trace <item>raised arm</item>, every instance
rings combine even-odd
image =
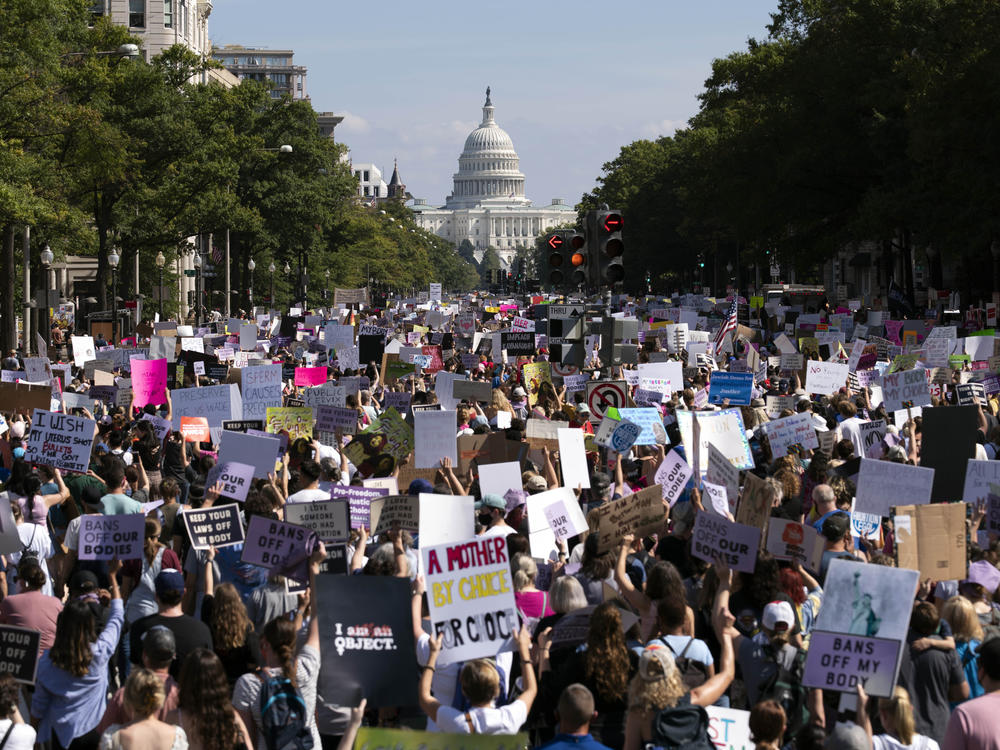
[[[443,633],[429,639],[429,653],[427,663],[422,669],[418,689],[418,701],[421,708],[431,721],[436,721],[438,711],[441,706],[440,702],[432,696],[431,686],[438,656],[443,642]]]
[[[320,643],[319,628],[319,611],[316,581],[322,562],[326,560],[327,554],[325,546],[322,542],[318,542],[316,548],[310,557],[309,566],[311,615],[305,645],[310,646],[318,651]]]

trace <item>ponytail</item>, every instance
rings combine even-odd
[[[161,525],[157,519],[148,517],[145,519],[144,540],[144,553],[147,563],[151,566],[154,562],[160,546],[159,539],[162,530]]]
[[[911,745],[915,734],[914,711],[907,691],[903,688],[896,686],[893,698],[880,698],[878,704],[879,711],[891,717],[897,737],[903,745]]]
[[[296,667],[295,650],[296,636],[294,623],[286,618],[280,617],[274,619],[267,623],[262,634],[271,650],[280,662],[283,675],[297,688],[296,677]]]

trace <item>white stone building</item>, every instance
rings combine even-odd
[[[482,122],[467,138],[459,160],[459,170],[454,174],[452,194],[447,197],[445,207],[429,206],[425,199],[415,199],[411,205],[417,225],[447,240],[457,246],[467,239],[478,250],[477,257],[488,247],[495,247],[506,266],[510,264],[518,247],[533,247],[536,238],[551,227],[576,221],[576,210],[559,199],[553,199],[548,206],[534,207],[524,192],[525,175],[519,171],[519,158],[509,135],[495,123],[493,106],[488,87]]]
[[[358,196],[363,199],[384,198],[388,196],[388,185],[384,180],[382,170],[373,163],[356,163],[352,162],[351,167],[355,177],[358,181]]]

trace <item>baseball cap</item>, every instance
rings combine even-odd
[[[791,628],[795,621],[795,616],[791,606],[787,601],[773,601],[765,606],[762,617],[762,625],[769,630],[786,630]],[[784,624],[784,628],[778,627]]]
[[[544,477],[540,475],[534,475],[529,478],[525,484],[525,489],[531,492],[543,492],[548,490],[548,484]]]
[[[101,508],[101,500],[104,493],[100,488],[94,485],[89,485],[84,487],[81,493],[81,499],[85,506],[90,506],[96,508]]]
[[[506,511],[507,505],[503,498],[496,494],[491,493],[483,496],[481,501],[475,503],[475,509],[479,510],[485,507],[497,509]]]
[[[504,499],[506,502],[506,511],[509,513],[518,507],[525,504],[529,493],[521,490],[511,488],[504,495]]]
[[[527,396],[525,389],[520,386],[518,386],[513,389],[512,394],[513,396],[521,398]]]
[[[183,574],[172,567],[161,571],[154,580],[155,589],[157,596],[171,592],[183,592],[185,587]]]
[[[25,454],[25,450],[23,446],[18,446],[13,449],[13,454],[14,458],[23,458]]]
[[[579,403],[581,404],[576,405],[576,410],[577,414],[586,414],[590,416],[591,412],[588,406],[584,403]]]
[[[835,511],[829,515],[823,523],[821,529],[821,533],[826,540],[833,542],[843,538],[848,532],[850,525],[850,519],[848,514],[842,511]]]
[[[641,679],[647,682],[653,682],[668,678],[676,669],[674,658],[669,649],[658,644],[645,647],[640,656],[638,672]]]
[[[89,570],[78,570],[71,578],[69,582],[69,587],[71,591],[88,593],[99,588],[99,581],[95,573]]]

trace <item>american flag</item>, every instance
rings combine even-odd
[[[213,246],[212,251],[212,258],[215,264],[222,264],[224,256],[223,251],[219,246]]]
[[[720,329],[715,339],[715,347],[718,352],[726,336],[735,330],[737,326],[738,314],[738,304],[735,298],[730,306],[725,319],[722,324]]]

